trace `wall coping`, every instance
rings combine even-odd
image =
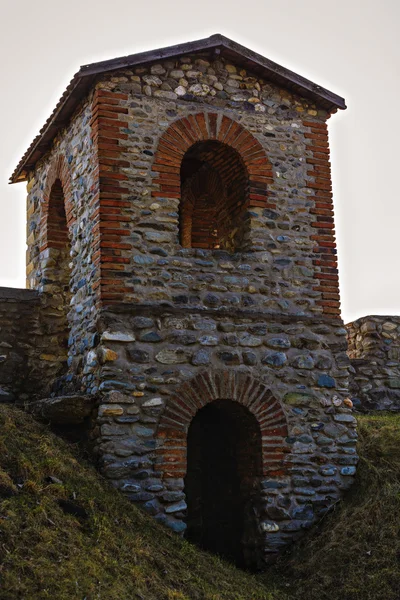
[[[215,308],[208,308],[201,306],[176,306],[164,304],[147,304],[125,303],[123,304],[110,304],[104,305],[101,311],[104,314],[117,314],[140,315],[155,314],[159,316],[168,315],[181,315],[181,316],[193,314],[214,318],[219,317],[243,318],[263,320],[274,322],[292,323],[301,322],[313,324],[325,324],[330,326],[345,327],[342,319],[335,317],[330,317],[320,314],[316,315],[281,312],[247,310],[240,308],[225,307]]]
[[[18,301],[29,302],[39,300],[39,292],[35,290],[18,288],[4,287],[0,287],[0,300],[14,300]]]
[[[355,324],[364,322],[369,320],[388,321],[395,321],[400,323],[400,315],[365,315],[345,324],[345,327],[348,328],[354,325]]]

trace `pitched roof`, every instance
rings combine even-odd
[[[343,109],[347,108],[344,99],[330,91],[231,40],[220,34],[216,34],[207,38],[195,41],[90,64],[84,66],[76,73],[63,94],[53,112],[27,150],[10,178],[10,182],[14,183],[26,180],[28,172],[33,168],[36,163],[49,149],[58,130],[67,124],[73,112],[80,102],[90,89],[99,74],[201,51],[219,52],[224,57],[239,64],[263,78],[272,81],[304,97],[310,98],[320,106],[328,110]]]

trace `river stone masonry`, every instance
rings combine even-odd
[[[360,410],[386,410],[395,411],[400,410],[400,317],[392,316],[366,316],[346,325],[348,336],[348,349],[352,370],[350,382],[350,390],[355,407]]]
[[[353,481],[357,462],[355,420],[349,395],[349,363],[345,328],[341,320],[326,119],[345,103],[343,99],[219,35],[197,42],[83,67],[71,83],[52,116],[15,171],[13,181],[28,180],[28,284],[47,304],[43,324],[49,334],[51,375],[46,378],[47,393],[96,396],[97,406],[91,437],[102,471],[111,483],[160,522],[198,544],[248,567],[260,568],[328,511]]]
[[[0,402],[7,402],[14,401],[20,398],[27,398],[33,384],[38,384],[38,375],[35,371],[35,366],[40,359],[40,354],[44,349],[35,333],[40,332],[39,321],[39,295],[36,291],[18,290],[10,288],[0,288]]]

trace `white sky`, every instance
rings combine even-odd
[[[0,156],[0,286],[25,287],[25,183],[9,186],[8,178],[24,152],[47,118],[75,72],[84,64],[206,37],[214,33],[221,33],[344,97],[349,108],[334,115],[329,122],[343,318],[346,322],[367,314],[400,314],[400,208],[397,176],[399,169],[400,118],[397,104],[400,98],[400,45],[399,40],[400,0],[255,0],[248,2],[233,0],[154,0],[150,2],[121,0],[0,0],[0,117],[1,121]]]

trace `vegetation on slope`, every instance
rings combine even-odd
[[[73,448],[20,410],[0,404],[0,599],[5,600],[21,599],[28,600],[73,600],[125,600],[248,599],[268,599],[273,598],[255,578],[203,552],[156,524],[153,519],[142,513],[105,482],[92,466],[84,462]]]
[[[399,600],[400,594],[400,415],[359,416],[360,460],[356,483],[341,503],[289,553],[265,574],[253,576],[201,551],[167,531],[137,509],[109,486],[90,464],[86,464],[76,449],[51,433],[47,428],[16,408],[0,405],[0,600],[78,599],[83,600],[194,600],[198,599],[231,600]]]

